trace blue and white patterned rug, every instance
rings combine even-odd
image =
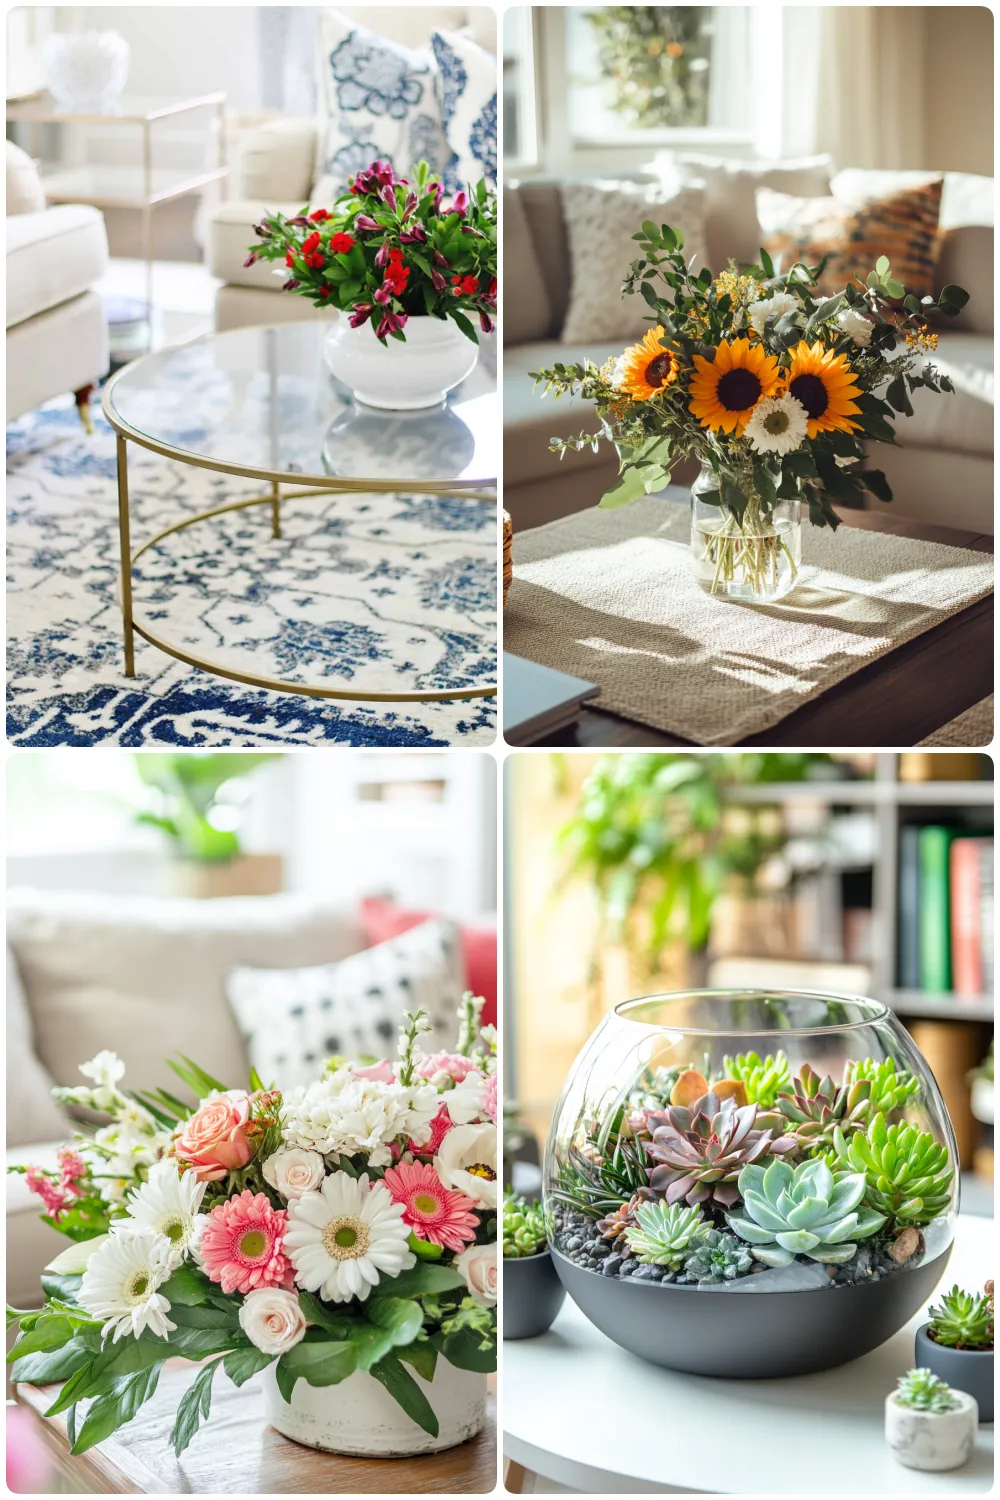
[[[247,509],[183,531],[142,557],[135,571],[136,610],[156,632],[199,655],[227,661],[249,672],[374,691],[450,688],[496,680],[496,507],[472,500],[366,495],[307,498],[282,505],[283,538],[272,540],[268,507]],[[495,698],[419,703],[353,704],[251,688],[190,668],[136,637],[136,678],[123,676],[119,599],[115,436],[98,412],[93,437],[84,434],[72,403],[59,401],[8,426],[8,739],[19,746],[155,745],[190,746],[330,745],[391,747],[484,746],[495,741]],[[176,464],[129,444],[133,545],[186,514],[262,491],[259,484]]]

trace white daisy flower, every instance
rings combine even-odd
[[[404,1205],[393,1200],[387,1188],[380,1182],[370,1186],[367,1172],[356,1178],[340,1170],[327,1176],[318,1191],[310,1191],[288,1203],[288,1225],[282,1246],[294,1266],[296,1284],[332,1302],[345,1302],[354,1297],[364,1301],[383,1273],[394,1277],[415,1264],[416,1258],[408,1246],[409,1229],[403,1220]]]
[[[480,1207],[497,1208],[497,1130],[493,1124],[458,1125],[446,1134],[433,1164],[444,1186],[466,1193]]]
[[[95,1317],[103,1320],[102,1335],[106,1338],[113,1330],[115,1343],[126,1335],[138,1336],[147,1329],[163,1339],[177,1326],[169,1320],[170,1302],[157,1290],[170,1274],[170,1240],[145,1231],[126,1235],[111,1234],[106,1242],[90,1259],[77,1295],[81,1305]]]
[[[788,393],[758,401],[744,431],[744,436],[756,452],[783,455],[799,448],[807,436],[807,413],[802,404]]]
[[[853,309],[849,308],[842,311],[837,317],[836,322],[843,332],[850,336],[857,347],[867,348],[870,343],[873,325],[871,321]]]
[[[750,324],[760,337],[763,337],[766,323],[770,320],[776,320],[788,313],[797,311],[800,306],[799,300],[791,294],[778,292],[769,298],[750,303],[747,309],[747,314]]]
[[[485,1119],[484,1094],[487,1078],[479,1071],[472,1071],[452,1089],[446,1093],[444,1101],[451,1119],[457,1125],[464,1125]]]
[[[198,1212],[207,1187],[206,1183],[198,1181],[193,1172],[180,1173],[174,1160],[162,1160],[149,1169],[148,1179],[127,1200],[128,1217],[114,1222],[114,1232],[121,1234],[148,1232],[163,1236],[171,1243],[171,1266],[179,1265],[187,1251],[199,1238],[205,1216]]]

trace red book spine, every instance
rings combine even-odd
[[[953,987],[955,994],[977,996],[983,993],[982,959],[980,936],[981,899],[980,895],[979,845],[977,840],[961,838],[951,842],[950,865]]]

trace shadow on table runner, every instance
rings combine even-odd
[[[993,587],[992,555],[844,526],[836,534],[805,525],[800,584],[778,604],[752,605],[713,597],[700,589],[689,567],[687,511],[649,496],[618,512],[588,510],[514,537],[514,578],[504,615],[504,649],[601,686],[600,707],[702,745],[731,744],[768,729],[845,678],[988,593]]]

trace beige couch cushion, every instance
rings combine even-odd
[[[96,384],[108,371],[108,330],[103,305],[96,291],[88,291],[7,330],[6,345],[6,419],[11,421],[58,395]]]
[[[207,255],[209,274],[230,284],[278,292],[285,277],[283,263],[259,262],[248,268],[244,265],[251,247],[256,241],[252,226],[268,212],[280,212],[290,216],[298,214],[303,206],[302,202],[269,202],[239,199],[222,203],[215,209],[209,224]]]
[[[516,189],[529,226],[537,260],[546,290],[551,311],[548,336],[556,339],[561,332],[569,304],[570,279],[567,270],[569,263],[569,247],[559,183],[555,181],[522,181]]]
[[[235,966],[280,967],[336,961],[365,946],[356,919],[320,901],[294,895],[208,901],[110,897],[87,894],[15,890],[8,897],[8,940],[18,965],[32,1017],[37,1053],[57,1084],[79,1084],[78,1065],[106,1047],[117,1052],[126,1063],[126,1086],[138,1090],[169,1083],[164,1059],[181,1050],[228,1084],[242,1085],[247,1073],[246,1053],[225,997],[225,978]]]
[[[24,213],[8,218],[6,224],[6,279],[7,293],[6,324],[8,328],[71,299],[93,286],[103,275],[107,267],[108,249],[103,216],[96,208],[78,205],[61,205],[40,212]]]
[[[911,418],[900,417],[895,423],[898,443],[906,447],[940,449],[990,458],[993,452],[994,404],[993,342],[984,335],[955,331],[941,331],[937,350],[929,358],[940,373],[951,378],[955,388],[953,393],[936,393],[920,387],[910,395],[915,415]]]
[[[514,439],[504,446],[504,486],[513,486],[552,476],[577,466],[589,467],[588,454],[567,453],[563,460],[548,450],[549,439],[595,430],[596,420],[593,404],[576,396],[544,397],[533,388],[530,372],[557,362],[568,364],[588,358],[599,364],[621,352],[621,341],[570,346],[557,341],[543,341],[504,350],[504,430]]]
[[[515,345],[546,337],[552,322],[552,311],[541,270],[532,240],[531,231],[521,196],[517,190],[505,190],[503,196],[503,328],[505,345]]]
[[[42,212],[45,207],[45,198],[36,166],[31,157],[9,139],[6,143],[6,197],[5,204],[7,216]]]
[[[7,1144],[13,1146],[54,1138],[71,1129],[51,1093],[54,1081],[35,1055],[31,1020],[17,967],[8,947],[6,954],[6,1090]]]
[[[656,158],[656,167],[665,183],[678,173],[682,180],[703,182],[705,190],[704,212],[706,255],[711,269],[717,273],[725,269],[730,257],[738,263],[757,263],[762,239],[756,208],[756,189],[765,186],[788,194],[809,197],[830,193],[831,158],[825,155],[779,162],[763,160],[751,161],[721,159],[705,155],[664,153]]]

